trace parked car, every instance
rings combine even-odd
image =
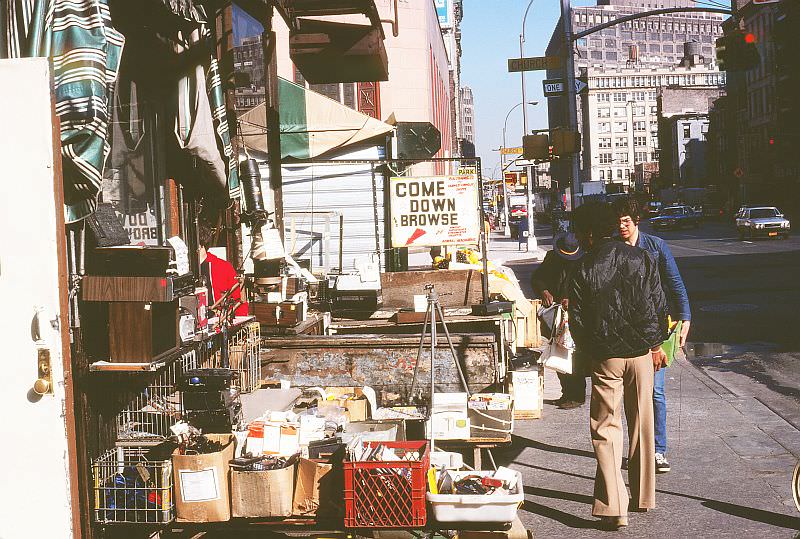
[[[661,210],[663,205],[660,201],[651,201],[646,203],[646,208],[647,216],[651,218],[658,216]]]
[[[683,227],[690,227],[699,228],[702,222],[702,214],[697,213],[690,206],[671,206],[662,209],[658,216],[650,219],[650,223],[654,229],[677,229]]]
[[[757,237],[778,237],[784,239],[788,237],[791,227],[790,221],[784,217],[776,207],[766,206],[759,207],[749,207],[741,211],[737,214],[736,225],[740,240],[747,238],[750,239]]]

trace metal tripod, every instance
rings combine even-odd
[[[428,284],[423,287],[427,293],[427,307],[418,349],[417,360],[415,364],[410,394],[414,397],[418,370],[421,360],[427,331],[430,326],[430,356],[431,360],[430,377],[430,400],[427,416],[431,426],[430,445],[430,451],[434,451],[434,439],[432,422],[433,418],[433,408],[435,388],[435,353],[437,345],[437,313],[446,337],[453,361],[464,389],[468,396],[471,395],[447,326],[444,320],[444,314],[439,301],[439,296],[435,290],[433,284]]]

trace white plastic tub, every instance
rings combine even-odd
[[[514,488],[506,495],[493,494],[481,495],[437,494],[427,493],[426,498],[430,505],[433,518],[439,522],[492,522],[507,523],[515,520],[518,508],[524,500],[524,494],[521,474],[517,472],[517,482]],[[495,472],[489,471],[463,471],[461,472],[449,472],[455,481],[468,475],[490,476]]]

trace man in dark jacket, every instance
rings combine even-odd
[[[655,507],[655,478],[652,395],[654,370],[661,368],[667,361],[660,344],[667,338],[666,302],[660,281],[656,262],[650,254],[638,248],[612,240],[618,220],[609,205],[598,203],[587,203],[574,211],[574,224],[577,237],[586,253],[578,263],[569,292],[570,329],[577,348],[588,354],[592,361],[592,390],[590,408],[590,427],[597,463],[592,514],[601,517],[603,526],[615,529],[627,525],[629,498],[621,472],[623,444],[620,404],[624,400],[629,436],[628,473],[631,491],[630,508],[637,511]]]
[[[548,251],[544,259],[531,276],[531,284],[534,291],[540,298],[544,307],[548,307],[556,303],[561,303],[566,309],[568,305],[567,294],[567,285],[578,260],[582,257],[583,253],[573,233],[560,233],[555,236],[552,250]],[[572,409],[583,405],[585,401],[586,386],[584,373],[575,368],[573,374],[557,373],[562,389],[562,396],[555,404],[562,409]]]

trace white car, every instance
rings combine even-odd
[[[736,225],[740,240],[747,238],[751,239],[757,237],[775,237],[784,238],[788,237],[791,228],[790,221],[784,217],[776,207],[761,206],[744,208],[737,214]]]

